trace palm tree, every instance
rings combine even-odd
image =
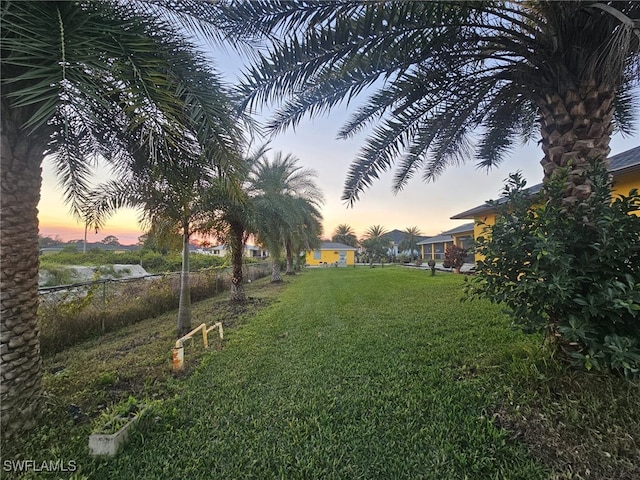
[[[285,235],[284,240],[286,263],[286,275],[295,275],[296,270],[295,266],[294,257],[299,259],[302,252],[318,247],[320,244],[320,236],[322,233],[322,216],[317,207],[306,198],[299,197],[291,198],[291,213],[297,217],[292,224],[292,229]]]
[[[85,219],[96,228],[100,228],[109,216],[121,207],[141,208],[145,221],[150,225],[164,225],[165,229],[174,232],[179,232],[182,238],[182,261],[180,283],[179,304],[176,329],[178,338],[191,330],[191,303],[189,253],[189,241],[194,233],[208,231],[211,220],[212,211],[221,197],[229,197],[229,188],[221,178],[216,176],[216,165],[204,163],[200,157],[179,157],[180,151],[170,151],[171,159],[164,159],[161,164],[170,165],[170,169],[147,169],[141,172],[131,167],[131,173],[116,180],[105,183],[89,194],[88,199],[83,207]],[[135,160],[150,153],[143,147],[134,156]]]
[[[305,262],[304,257],[305,252],[319,248],[322,242],[321,237],[323,233],[322,216],[312,205],[305,208],[308,214],[304,216],[304,223],[298,229],[294,238],[294,250],[297,254],[296,256],[297,262],[295,267],[295,271],[300,271]]]
[[[269,54],[259,57],[248,71],[242,89],[247,107],[270,103],[278,108],[267,126],[273,133],[295,125],[306,116],[326,112],[372,86],[377,89],[340,129],[339,137],[350,138],[372,124],[376,126],[350,168],[342,197],[351,203],[384,171],[398,161],[393,190],[401,190],[410,178],[421,172],[425,182],[434,180],[446,167],[462,163],[475,155],[479,167],[488,168],[498,165],[518,139],[528,140],[541,135],[545,184],[566,168],[566,206],[591,195],[591,184],[580,176],[589,157],[606,161],[612,132],[628,133],[632,128],[632,87],[640,82],[640,1],[531,2],[417,2],[322,2],[295,0],[285,2],[228,2],[224,7],[238,34],[263,36],[271,43]]]
[[[243,262],[246,242],[250,235],[256,233],[256,211],[248,192],[250,185],[247,175],[251,166],[255,164],[268,150],[267,146],[263,145],[244,159],[242,172],[236,176],[237,181],[241,184],[240,188],[241,196],[234,198],[229,196],[226,190],[216,192],[212,195],[217,199],[214,218],[213,229],[229,248],[231,257],[232,273],[230,292],[230,301],[234,303],[244,303],[246,299],[244,288]]]
[[[346,224],[341,224],[337,226],[337,227],[332,238],[332,242],[340,243],[354,247],[357,247],[357,238],[354,231],[350,225]]]
[[[266,246],[272,262],[272,282],[281,282],[280,263],[287,240],[304,222],[304,210],[310,211],[318,206],[323,201],[321,193],[313,179],[317,174],[312,170],[304,169],[297,164],[298,159],[289,154],[283,156],[282,152],[276,152],[271,162],[264,156],[258,159],[252,169],[250,176],[250,193],[256,212],[256,228],[258,241]]]
[[[415,260],[414,259],[414,254],[417,249],[417,244],[418,238],[423,234],[417,226],[407,227],[404,232],[404,236],[403,240],[399,243],[399,250],[402,251],[408,250],[410,253],[411,261]]]
[[[52,155],[72,211],[78,214],[89,187],[90,166],[101,156],[117,168],[130,155],[132,131],[154,153],[138,166],[139,170],[158,164],[159,152],[169,147],[190,152],[196,145],[225,168],[225,162],[235,158],[235,129],[229,105],[217,77],[187,38],[182,27],[212,32],[213,28],[206,26],[207,10],[191,2],[179,0],[166,7],[162,3],[106,1],[77,2],[2,2],[2,41],[1,68],[2,72],[0,150],[2,228],[0,234],[2,273],[2,391],[0,395],[3,438],[34,425],[41,396],[41,361],[36,313],[38,302],[38,221],[37,212],[41,183],[41,165],[46,154]],[[195,133],[195,139],[184,139],[184,129]]]
[[[370,266],[373,266],[374,259],[380,261],[383,267],[384,256],[388,254],[391,243],[386,237],[388,232],[385,228],[379,225],[372,225],[365,233],[365,235],[361,243],[366,250],[369,257]]]

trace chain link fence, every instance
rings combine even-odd
[[[178,307],[179,297],[180,272],[125,279],[106,279],[61,286],[39,288],[40,303],[38,311],[42,353],[48,354],[60,351],[80,341],[163,313]],[[196,302],[229,290],[231,281],[231,267],[206,269],[190,273],[191,300]],[[270,274],[269,264],[264,263],[248,264],[243,267],[244,281],[252,281]]]

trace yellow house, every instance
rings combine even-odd
[[[310,266],[351,266],[355,265],[355,253],[358,249],[344,244],[332,242],[323,242],[318,250],[306,251],[306,264]]]
[[[443,260],[445,251],[449,246],[456,245],[460,247],[469,249],[473,246],[474,236],[474,223],[468,223],[444,232],[436,236],[428,238],[417,243],[421,250],[422,260]]]
[[[613,178],[613,182],[612,195],[628,194],[631,189],[636,188],[640,191],[640,146],[638,146],[609,158],[609,171]],[[485,227],[495,224],[496,217],[496,213],[493,207],[486,203],[471,209],[460,213],[451,217],[451,219],[474,219],[473,234],[474,239],[481,235]],[[525,190],[529,195],[533,195],[542,191],[542,184],[537,184]],[[501,204],[507,200],[504,198],[497,201]],[[476,254],[476,262],[480,256]]]

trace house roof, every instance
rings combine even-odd
[[[609,171],[614,174],[621,174],[631,170],[640,169],[640,146],[638,146],[609,158]]]
[[[450,235],[446,234],[440,234],[442,235],[435,236],[419,242],[418,241],[416,245],[428,245],[437,243],[452,242],[454,238]]]
[[[407,235],[406,232],[396,229],[384,234],[384,237],[389,239],[397,245],[404,240]],[[430,237],[421,235],[416,237],[418,241],[426,239]]]
[[[446,231],[436,236],[428,238],[417,243],[417,245],[425,245],[438,243],[449,242],[453,241],[453,235],[465,232],[473,231],[474,227],[474,223],[467,223]]]
[[[480,214],[485,213],[492,211],[495,208],[487,202],[483,204],[478,206],[455,215],[449,218],[454,219],[473,219]],[[542,190],[543,184],[541,183],[525,189],[524,193],[528,195],[533,195],[538,193]],[[505,203],[509,199],[506,197],[502,197],[495,201],[498,205]]]
[[[322,242],[321,247],[320,245],[320,250],[350,250],[355,251],[358,249],[341,243],[333,242]]]
[[[614,176],[636,170],[640,170],[640,146],[638,146],[609,158],[609,170]],[[481,214],[491,212],[494,207],[487,202],[483,204],[450,217],[452,219],[472,219]],[[543,184],[541,183],[528,188],[523,191],[529,195],[537,194],[542,190]],[[495,202],[501,204],[507,201],[507,197],[502,197]]]

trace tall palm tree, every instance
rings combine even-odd
[[[210,32],[207,9],[186,0],[167,3],[138,1],[130,2],[89,0],[81,2],[61,1],[2,2],[1,25],[2,46],[1,67],[2,72],[0,150],[2,299],[2,390],[0,397],[3,438],[34,424],[41,396],[41,361],[36,313],[38,302],[38,225],[37,208],[41,185],[41,167],[45,155],[51,155],[73,212],[78,214],[89,187],[90,166],[101,156],[117,168],[131,153],[133,136],[153,153],[138,166],[141,170],[158,164],[159,153],[169,147],[189,152],[198,147],[224,169],[227,162],[235,157],[235,130],[230,107],[217,76],[188,40],[182,27]],[[184,138],[185,128],[196,137]]]
[[[341,224],[337,226],[337,227],[332,238],[332,242],[340,243],[354,247],[357,247],[357,238],[355,233],[353,229],[350,225],[346,224]]]
[[[276,152],[271,162],[265,155],[258,159],[252,169],[250,176],[250,195],[256,210],[256,228],[258,241],[265,245],[269,253],[272,263],[272,282],[282,282],[280,263],[287,238],[304,223],[304,215],[302,210],[313,207],[317,208],[323,201],[322,194],[313,179],[317,174],[312,170],[303,168],[297,164],[298,159],[290,154],[283,156],[283,152]]]
[[[591,185],[580,176],[590,156],[606,161],[612,132],[629,132],[632,125],[632,87],[640,82],[640,1],[528,2],[477,1],[471,2],[430,1],[374,2],[292,0],[288,1],[226,2],[226,14],[239,34],[262,36],[271,42],[269,53],[259,57],[247,73],[242,90],[248,108],[269,102],[278,108],[267,126],[273,133],[297,124],[303,117],[324,112],[372,87],[376,89],[338,132],[341,138],[350,138],[370,125],[376,126],[352,164],[345,185],[343,198],[352,203],[384,171],[398,161],[393,190],[400,191],[410,178],[421,172],[425,181],[432,181],[446,168],[476,156],[479,167],[489,168],[500,163],[516,140],[541,137],[544,177],[546,183],[562,169],[567,169],[566,206],[591,195]]]
[[[417,226],[413,226],[411,227],[407,227],[404,231],[404,236],[403,240],[399,243],[399,250],[402,251],[408,250],[410,253],[411,261],[415,260],[414,259],[414,255],[417,250],[417,244],[418,238],[423,234]]]

